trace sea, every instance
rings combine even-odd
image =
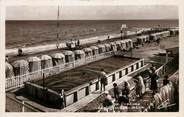
[[[27,20],[23,21],[18,20],[20,21],[6,21],[6,49],[32,46],[49,44],[54,43],[59,39],[62,43],[62,41],[66,41],[78,39],[83,39],[98,36],[113,34],[117,34],[120,33],[120,29],[122,25],[122,24],[126,24],[128,28],[128,29],[141,28],[152,28],[160,26],[161,27],[178,27],[180,21],[176,20],[75,20],[49,21],[45,20],[39,21],[33,21]]]

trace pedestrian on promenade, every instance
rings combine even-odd
[[[124,87],[122,91],[122,95],[123,103],[125,104],[129,103],[129,96],[130,90],[128,84],[129,83],[125,81],[124,83]]]
[[[65,107],[64,95],[64,91],[63,88],[60,92],[59,96],[60,94],[60,98],[59,101],[60,107],[61,109]]]
[[[158,86],[157,85],[157,81],[159,78],[159,77],[155,72],[155,70],[153,66],[150,71],[150,75],[149,76],[151,79],[151,85],[150,89],[153,91],[153,95],[157,92]]]
[[[77,45],[79,48],[80,44],[80,40],[77,41]]]
[[[118,100],[120,92],[119,89],[118,85],[115,83],[113,85],[114,98],[117,100]]]
[[[167,74],[165,77],[164,75],[163,86],[164,86],[168,84],[169,82]]]
[[[158,46],[160,43],[160,38],[159,37],[156,41]]]
[[[137,96],[140,97],[145,93],[145,86],[142,76],[139,74],[138,74],[137,79],[136,83],[137,81],[136,92]]]
[[[105,69],[101,69],[100,76],[100,82],[101,86],[100,91],[102,91],[100,92],[105,91],[105,87],[107,84],[107,75],[104,70]]]
[[[103,92],[105,93],[105,98],[103,102],[103,107],[107,107],[107,108],[113,105],[112,98],[108,91]]]

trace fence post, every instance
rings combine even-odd
[[[45,78],[45,73],[43,73],[43,77],[42,81],[43,91],[45,87],[45,80],[44,82]]]
[[[168,61],[168,52],[166,50],[166,64]]]
[[[18,86],[15,87],[19,87],[21,83],[20,76],[18,76]]]
[[[25,112],[24,103],[24,101],[22,101],[22,112]]]

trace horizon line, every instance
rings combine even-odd
[[[40,20],[34,19],[29,19],[31,20],[27,19],[25,19],[21,20],[23,19],[19,19],[11,20],[13,19],[7,20],[7,19],[4,21],[78,21],[82,20],[91,21],[107,20],[111,20],[113,21],[117,20],[115,21],[122,20],[180,20],[178,19],[66,19],[60,20],[54,19],[56,20],[52,19],[54,20],[50,19],[38,19]]]

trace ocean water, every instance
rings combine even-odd
[[[120,33],[120,29],[122,24],[127,24],[128,28],[132,28],[153,27],[158,27],[159,24],[162,27],[171,27],[178,26],[179,21],[177,20],[68,20],[60,21],[59,24],[59,28],[57,28],[57,21],[47,21],[43,20],[45,21],[6,21],[6,48],[10,48],[40,45],[45,44],[51,43],[55,43],[57,40],[57,32],[59,32],[59,38],[61,41],[65,41],[73,39],[82,39],[97,36],[111,34],[116,33]]]

